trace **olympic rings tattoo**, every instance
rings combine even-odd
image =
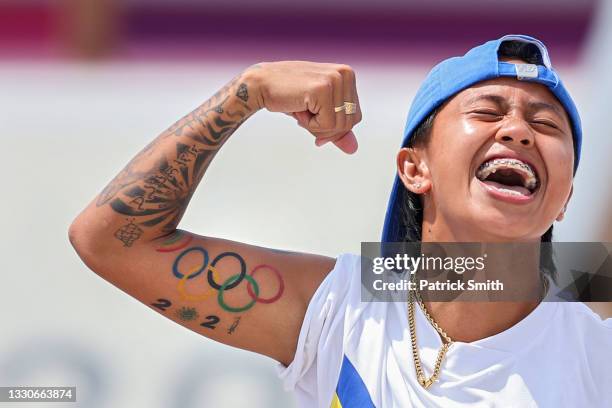
[[[190,274],[185,274],[180,280],[177,285],[177,289],[182,300],[195,301],[201,301],[205,300],[215,293],[215,288],[210,288],[203,293],[198,295],[194,294],[187,293],[185,287],[185,283],[188,278],[192,275]],[[212,271],[213,275],[218,278],[218,271],[212,265],[208,269]],[[199,267],[195,266],[191,272],[197,271]]]
[[[278,278],[279,286],[276,294],[269,298],[260,298],[253,290],[250,281],[248,281],[247,290],[249,294],[255,301],[266,304],[273,303],[281,297],[284,290],[284,282],[279,271],[275,268],[266,264],[262,264],[255,267],[251,272],[250,276],[254,278],[256,272],[262,269],[268,269],[272,271],[276,276]]]
[[[227,311],[236,313],[243,312],[251,308],[256,302],[256,298],[259,294],[259,286],[255,280],[249,275],[243,275],[237,274],[228,278],[221,286],[218,293],[218,303],[223,309]],[[246,279],[248,283],[252,285],[256,296],[248,303],[244,306],[240,307],[233,307],[228,305],[224,302],[223,295],[224,291],[232,285],[237,281],[241,281],[242,279]]]
[[[244,260],[241,256],[234,252],[224,252],[215,257],[211,263],[211,267],[215,267],[218,261],[225,257],[233,257],[237,259],[240,263],[241,269],[237,279],[231,282],[227,285],[225,289],[231,289],[235,287],[240,284],[245,277],[246,273],[246,265]],[[219,285],[215,280],[213,276],[212,271],[208,270],[207,279],[210,286],[218,290],[221,290],[222,285]]]
[[[210,256],[207,250],[202,247],[195,246],[183,250],[175,259],[172,268],[173,275],[179,279],[177,290],[181,299],[188,301],[203,301],[214,295],[215,290],[219,291],[217,297],[218,303],[224,311],[239,313],[248,310],[257,303],[269,304],[279,300],[284,291],[284,282],[278,269],[268,264],[259,264],[248,274],[245,260],[236,252],[223,252],[218,255],[209,264]],[[260,287],[255,279],[255,275],[265,269],[270,270],[278,280],[277,292],[272,296],[265,298],[260,296]],[[246,289],[251,300],[246,305],[240,306],[232,306],[227,304],[224,299],[225,293],[241,284],[244,279],[247,283]],[[234,258],[240,263],[240,271],[223,281],[218,264],[226,257]],[[200,275],[205,271],[209,288],[201,293],[189,293],[186,288],[187,281]],[[180,271],[181,262],[185,256],[192,252],[196,252],[202,255],[201,261],[192,266],[182,268],[188,272]],[[173,237],[164,242],[169,244],[169,248],[159,248],[171,253],[170,249],[185,245],[181,238]]]
[[[208,252],[204,248],[198,247],[191,247],[180,254],[175,260],[173,266],[173,273],[177,278],[182,279],[184,275],[178,271],[178,267],[181,259],[187,254],[194,251],[202,253],[204,259],[201,266],[196,273],[192,274],[188,274],[188,278],[186,279],[191,279],[197,276],[205,270],[208,265],[209,257]],[[213,273],[209,271],[211,277]]]

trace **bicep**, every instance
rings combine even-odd
[[[181,230],[177,230],[171,235],[130,247],[120,248],[95,262],[94,271],[113,284],[166,317],[200,334],[222,343],[263,354],[287,365],[292,360],[307,305],[317,287],[334,265],[334,259],[315,255],[278,251],[221,239],[201,236]]]

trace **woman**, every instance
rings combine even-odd
[[[314,135],[317,146],[330,142],[350,154],[358,148],[352,129],[361,119],[354,72],[349,66],[296,61],[257,64],[242,72],[210,99],[168,129],[136,155],[72,223],[68,237],[81,258],[97,274],[169,318],[209,338],[276,359],[286,388],[295,390],[302,407],[509,406],[612,406],[610,363],[612,322],[603,322],[581,303],[516,302],[512,304],[418,301],[418,294],[411,292],[409,304],[361,302],[360,257],[347,254],[335,258],[278,251],[200,235],[176,229],[191,197],[217,151],[245,120],[262,108],[289,114]],[[385,223],[382,241],[465,242],[550,242],[554,220],[561,221],[571,195],[573,175],[580,157],[581,129],[577,110],[551,66],[544,44],[529,36],[506,36],[474,48],[463,57],[446,60],[434,68],[421,87],[409,114],[402,147],[397,157],[398,171]],[[492,170],[518,175],[520,183],[490,177]],[[535,273],[524,284],[540,291],[540,279]]]

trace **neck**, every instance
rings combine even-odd
[[[537,307],[538,302],[455,302],[425,302],[428,311],[432,317],[453,341],[471,342],[495,335],[508,329],[520,322]]]
[[[471,342],[495,335],[512,327],[522,320],[534,310],[540,302],[543,287],[539,267],[539,246],[522,244],[499,244],[483,243],[480,247],[480,254],[485,254],[492,265],[486,264],[486,277],[490,276],[491,268],[496,270],[492,273],[497,277],[505,277],[503,294],[490,292],[488,297],[479,297],[474,301],[455,300],[444,302],[426,301],[429,297],[426,289],[421,291],[425,306],[432,317],[438,324],[454,341]],[[423,223],[423,242],[459,242],[453,234],[431,234],[433,227]],[[493,301],[484,299],[494,299],[497,298],[504,301]],[[483,239],[472,239],[472,243]],[[518,295],[510,295],[511,291]]]

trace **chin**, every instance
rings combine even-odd
[[[542,227],[536,228],[537,216],[526,216],[518,214],[509,214],[502,212],[498,209],[490,209],[476,208],[473,213],[471,225],[477,225],[479,232],[482,237],[479,241],[494,242],[528,242],[539,241],[542,235],[546,232],[547,228],[540,232]]]

